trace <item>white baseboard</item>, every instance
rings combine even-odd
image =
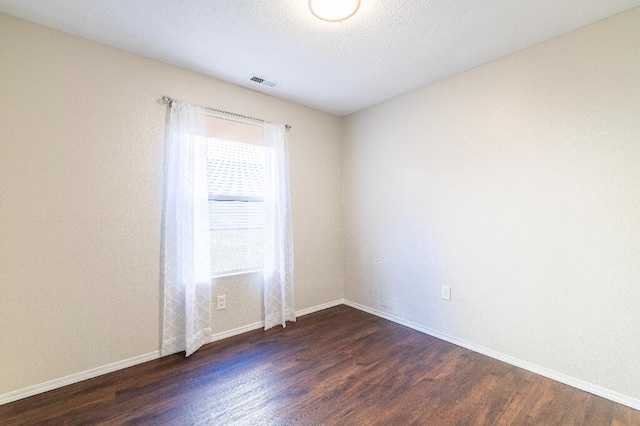
[[[440,332],[383,312],[348,300],[344,300],[344,304],[354,308],[397,323],[429,335],[490,357],[529,371],[576,388],[638,410],[640,410],[640,400],[628,396],[611,390],[546,368],[511,356]]]
[[[234,329],[219,333],[214,334],[212,337],[211,342],[222,340],[229,337],[235,336],[241,334],[258,329],[264,328],[264,321],[261,321]]]
[[[334,301],[319,305],[304,309],[295,312],[297,317],[306,315],[326,309],[341,305],[345,303],[345,299],[339,299]]]
[[[211,343],[212,342],[218,341],[223,339],[241,334],[258,329],[263,328],[264,326],[264,321],[261,321],[234,329],[212,335]],[[344,304],[344,299],[341,299],[304,309],[295,312],[296,317],[300,317],[306,315],[322,310],[337,306]]]
[[[108,373],[116,371],[156,359],[160,358],[160,351],[156,351],[150,353],[138,356],[106,365],[46,382],[1,395],[0,396],[0,405],[12,402],[31,396],[65,386],[71,384],[76,383]]]
[[[0,395],[0,405],[6,404],[12,402],[41,393],[75,383],[129,367],[149,361],[160,358],[160,351],[153,352],[92,369],[53,380],[43,383]],[[231,330],[215,334],[212,337],[211,342],[220,340],[264,327],[264,321],[251,324]],[[341,299],[335,301],[296,311],[296,317],[302,316],[325,309],[343,304],[345,299]]]

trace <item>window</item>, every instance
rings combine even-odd
[[[212,276],[219,276],[261,270],[263,266],[264,224],[264,191],[265,187],[264,146],[221,139],[207,138],[207,170],[211,260]]]

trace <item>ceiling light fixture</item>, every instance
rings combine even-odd
[[[339,22],[349,18],[354,15],[359,8],[360,4],[360,0],[309,0],[308,3],[309,8],[312,14],[318,18],[326,21],[335,22]]]

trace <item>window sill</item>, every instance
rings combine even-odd
[[[256,273],[262,273],[263,269],[261,268],[259,269],[244,270],[236,271],[226,271],[212,276],[211,279],[214,279],[228,277],[234,276],[245,275]]]

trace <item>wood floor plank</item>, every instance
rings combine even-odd
[[[96,424],[193,425],[589,425],[640,426],[640,412],[374,316],[343,305],[305,316],[283,329],[257,330],[207,345],[188,358],[177,354],[0,406],[0,425],[92,425]]]

